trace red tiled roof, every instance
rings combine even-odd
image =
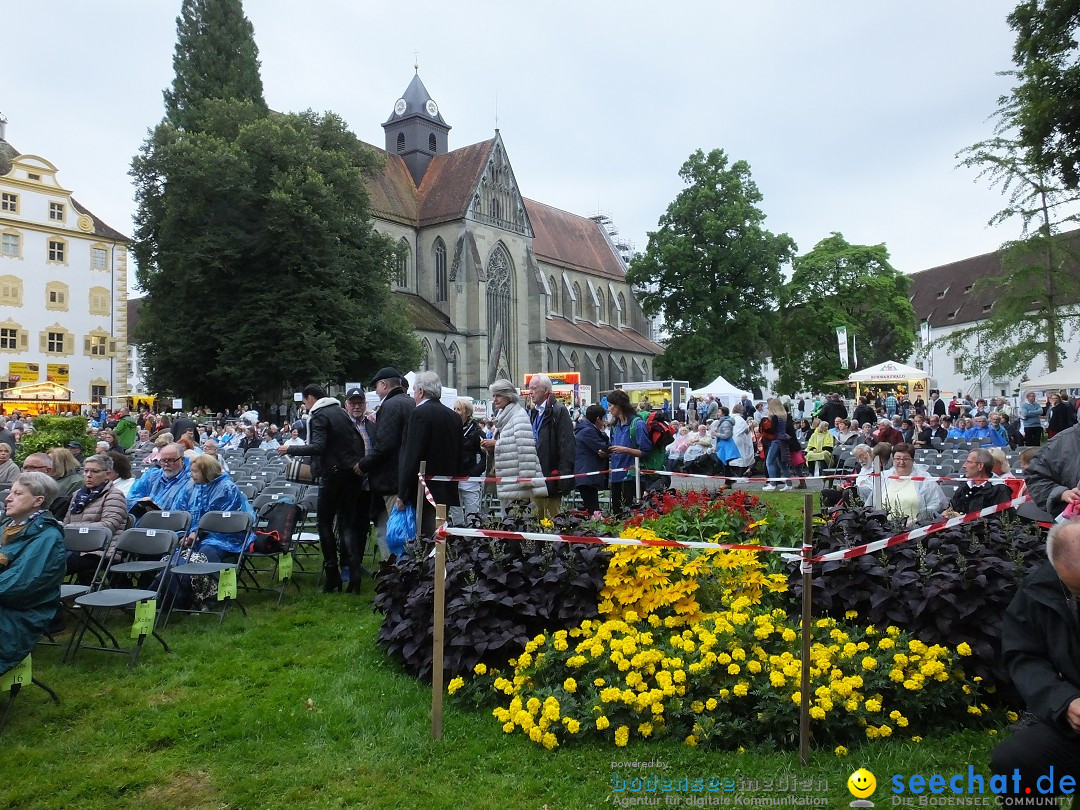
[[[984,278],[994,278],[1004,275],[1001,250],[968,258],[915,273],[910,275],[910,293],[916,320],[920,322],[929,318],[932,327],[968,324],[989,318],[990,308],[1001,297],[993,287],[986,285],[976,289],[975,283]],[[1062,234],[1060,238],[1067,240],[1074,251],[1080,246],[1080,229]],[[1061,304],[1072,304],[1076,301],[1062,301]]]
[[[409,320],[413,327],[419,331],[458,333],[450,319],[435,306],[416,294],[399,291],[394,293],[404,300]]]
[[[89,216],[93,222],[95,235],[119,241],[129,242],[130,238],[122,233],[112,228],[106,224],[81,204],[72,196],[71,201],[73,207],[79,213]]]
[[[420,204],[419,215],[420,227],[446,221],[463,218],[489,159],[495,138],[435,156],[426,170],[419,189]]]
[[[534,230],[534,251],[540,260],[572,269],[580,270],[620,281],[625,280],[625,270],[600,225],[591,219],[567,212],[529,199],[524,199],[526,210]]]
[[[643,353],[653,355],[663,353],[663,347],[628,328],[618,329],[612,326],[598,326],[590,322],[579,320],[575,324],[560,316],[554,316],[547,321],[547,341],[573,345],[597,347],[620,351]]]
[[[368,179],[367,185],[372,213],[381,218],[415,226],[417,221],[418,201],[416,189],[409,171],[401,157],[369,144],[363,144],[381,155],[386,162],[383,171]]]

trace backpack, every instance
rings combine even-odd
[[[674,441],[676,434],[676,428],[668,422],[662,411],[655,411],[649,414],[645,424],[650,441],[655,449],[664,449]]]
[[[723,441],[731,439],[733,435],[733,423],[730,418],[724,418],[720,423],[717,429],[717,439]]]
[[[268,505],[259,516],[263,525],[255,531],[254,538],[249,545],[248,551],[265,554],[281,553],[287,550],[304,510],[297,504],[281,500]]]
[[[656,470],[663,470],[665,466],[665,454],[662,447],[657,447],[654,442],[653,449],[640,458],[640,465],[641,469]],[[639,422],[644,424],[651,443],[653,442],[652,436],[649,432],[647,423],[639,417],[635,417],[630,424],[630,440],[632,446],[637,447],[636,426]],[[673,440],[674,430],[671,426],[661,422],[664,427],[671,430],[667,444]],[[655,414],[651,414],[648,421],[652,422]]]

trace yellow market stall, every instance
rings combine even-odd
[[[34,416],[46,413],[55,414],[68,412],[79,413],[81,406],[91,403],[74,401],[73,390],[55,382],[45,381],[10,387],[0,391],[0,405],[5,413],[17,410],[24,414]]]

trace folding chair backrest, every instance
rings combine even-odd
[[[175,532],[179,534],[186,534],[190,528],[191,516],[187,511],[166,510],[149,512],[143,515],[136,524],[139,529],[161,529]]]
[[[160,556],[170,553],[178,541],[177,533],[169,530],[140,527],[126,530],[118,537],[115,548],[117,552],[145,556]]]
[[[296,503],[296,498],[289,493],[277,492],[264,492],[255,497],[252,505],[257,515],[261,515],[263,509],[275,503]]]
[[[313,514],[316,512],[318,503],[318,489],[312,486],[304,495],[300,502],[300,506],[309,514]]]
[[[215,532],[229,534],[250,530],[254,522],[252,515],[246,512],[230,512],[212,511],[204,514],[200,520],[198,527],[198,531]]]
[[[237,489],[249,500],[251,500],[257,496],[259,491],[259,487],[247,482],[242,482],[237,484]]]
[[[84,553],[101,551],[111,538],[111,531],[104,528],[84,526],[64,526],[65,549],[69,552]]]

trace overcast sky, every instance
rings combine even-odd
[[[1016,227],[986,227],[1003,198],[968,169],[955,169],[955,152],[991,134],[996,99],[1007,90],[1012,40],[1004,18],[1015,3],[998,0],[915,0],[903,4],[846,0],[672,3],[551,1],[541,4],[480,2],[381,4],[345,0],[246,0],[245,9],[254,26],[267,102],[276,110],[334,110],[363,140],[383,146],[381,125],[412,78],[416,50],[421,77],[451,127],[451,150],[490,137],[498,123],[523,195],[585,216],[604,211],[639,250],[682,185],[677,170],[694,149],[723,148],[731,158],[747,160],[762,194],[767,228],[792,235],[803,253],[834,230],[856,243],[886,243],[899,270],[913,272],[992,250],[1017,234]],[[3,0],[8,30],[0,72],[0,111],[8,118],[7,139],[22,152],[40,154],[60,167],[59,181],[108,224],[130,235],[134,206],[128,168],[147,130],[162,118],[162,90],[170,85],[178,0]]]

